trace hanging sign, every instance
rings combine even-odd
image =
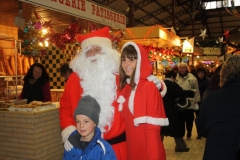
[[[188,40],[186,40],[188,39],[184,40],[182,48],[182,52],[185,53],[193,53],[194,51],[194,37],[192,38]]]
[[[193,48],[191,44],[187,41],[185,40],[182,47],[182,52],[185,53],[193,53]]]
[[[24,2],[29,3],[60,12],[91,21],[102,24],[118,29],[125,29],[126,27],[126,16],[123,14],[95,3],[94,3],[84,0],[72,1],[74,0],[19,0]]]
[[[204,47],[206,48],[203,48],[204,52],[204,55],[215,55],[216,56],[221,55],[221,48],[208,47]]]

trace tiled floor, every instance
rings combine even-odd
[[[164,137],[164,144],[166,152],[167,160],[202,160],[205,144],[206,140],[205,138],[197,139],[196,138],[197,134],[196,132],[196,128],[194,125],[192,133],[192,137],[190,139],[186,139],[186,137],[184,137],[185,142],[186,142],[188,147],[190,148],[189,152],[175,152],[175,143],[173,138],[171,137]]]

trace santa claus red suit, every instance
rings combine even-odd
[[[133,56],[131,57],[131,61],[134,61],[134,52],[132,48],[136,51],[137,58],[136,59],[136,67],[130,62],[125,62],[125,66],[120,68],[120,73],[122,88],[121,96],[118,98],[119,106],[119,110],[122,114],[124,118],[126,126],[127,150],[127,158],[130,160],[165,160],[166,158],[165,150],[162,142],[160,138],[160,132],[161,126],[165,126],[169,124],[168,120],[165,114],[162,98],[158,90],[153,82],[149,82],[147,78],[152,72],[152,67],[148,58],[148,54],[146,50],[140,45],[133,42],[126,42],[123,46],[123,51],[121,57],[122,61],[126,61],[127,57]],[[135,68],[130,77],[125,75],[126,74],[126,70],[131,70],[131,66]],[[132,85],[133,80],[135,84],[134,89]],[[125,74],[123,72],[124,69]]]
[[[109,27],[105,27],[101,29],[83,36],[78,36],[77,39],[81,44],[82,51],[71,61],[70,66],[73,70],[73,72],[70,76],[65,86],[64,91],[60,100],[60,124],[62,128],[62,139],[66,148],[69,136],[72,132],[76,130],[74,116],[74,111],[77,105],[79,100],[82,96],[89,95],[93,97],[97,100],[101,107],[99,124],[98,126],[101,130],[103,134],[103,138],[109,142],[112,146],[114,150],[118,160],[126,160],[126,149],[125,126],[121,113],[117,111],[118,104],[117,104],[116,100],[119,94],[117,89],[118,81],[118,76],[117,74],[120,60],[119,58],[119,54],[116,50],[112,49],[112,44],[110,40]],[[85,55],[90,55],[88,57]]]

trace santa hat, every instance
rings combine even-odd
[[[76,37],[77,41],[81,43],[81,48],[83,51],[88,47],[92,46],[93,45],[103,46],[105,47],[112,48],[112,44],[110,39],[109,28],[107,27],[103,27],[105,28],[100,29],[85,35],[80,35]]]

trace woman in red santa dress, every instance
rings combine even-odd
[[[70,66],[74,72],[70,76],[66,84],[64,91],[60,100],[60,124],[62,128],[62,139],[66,150],[70,150],[72,147],[68,140],[69,135],[76,130],[74,119],[74,111],[80,98],[85,95],[89,95],[95,98],[100,105],[101,109],[99,124],[98,126],[101,130],[103,134],[103,138],[111,144],[114,150],[118,160],[126,160],[126,147],[125,124],[121,115],[117,110],[118,103],[117,105],[116,99],[118,96],[117,86],[119,82],[117,73],[119,66],[119,54],[116,50],[112,49],[112,44],[110,40],[109,27],[105,27],[94,32],[84,35],[78,36],[77,39],[81,44],[81,52],[71,61]]]
[[[127,151],[127,159],[132,160],[165,160],[166,158],[165,150],[162,142],[160,138],[160,132],[161,126],[168,125],[168,120],[165,114],[162,98],[158,90],[153,82],[149,82],[147,78],[152,72],[152,67],[148,59],[148,55],[146,50],[140,45],[133,42],[127,42],[123,47],[121,57],[121,63],[119,71],[121,95],[118,99],[119,105],[119,110],[123,115],[126,127]]]

